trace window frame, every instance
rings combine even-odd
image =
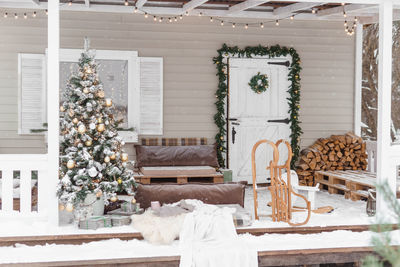
[[[96,60],[121,60],[128,61],[128,115],[127,113],[128,121],[128,128],[133,127],[137,133],[140,128],[140,61],[137,51],[113,50],[95,50],[95,56]],[[77,63],[84,49],[60,49],[60,57],[59,62],[75,62]],[[46,59],[47,57],[47,49],[46,51]],[[47,93],[47,87],[46,90]]]

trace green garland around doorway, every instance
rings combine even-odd
[[[300,126],[299,116],[300,102],[300,73],[301,69],[299,56],[295,49],[284,47],[277,45],[269,47],[259,46],[240,49],[236,46],[234,47],[230,47],[225,44],[218,51],[218,56],[214,57],[213,61],[217,68],[218,84],[218,89],[216,92],[216,96],[217,100],[215,104],[218,112],[214,115],[214,121],[218,128],[218,132],[215,138],[217,147],[219,163],[221,167],[225,167],[225,161],[223,157],[223,153],[226,152],[226,144],[225,140],[226,136],[226,126],[225,101],[227,94],[227,70],[228,66],[227,59],[230,57],[244,57],[251,58],[255,56],[262,56],[271,58],[291,55],[292,61],[289,70],[288,79],[291,83],[289,87],[289,97],[288,99],[289,107],[291,135],[290,135],[293,154],[291,165],[293,169],[295,163],[298,159],[300,150],[299,141],[300,143],[300,135],[303,133]]]

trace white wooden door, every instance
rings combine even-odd
[[[283,65],[276,65],[289,60],[287,58],[269,59],[254,59],[234,58],[229,60],[229,115],[228,119],[229,123],[228,132],[229,142],[228,146],[229,152],[229,167],[233,172],[233,181],[247,181],[252,184],[251,157],[251,152],[254,144],[261,139],[266,139],[275,142],[280,139],[290,140],[290,125],[284,120],[289,118],[289,107],[287,99],[289,95],[288,67]],[[272,148],[265,145],[261,145],[256,153],[257,173],[257,183],[264,183],[268,181],[269,175],[265,168],[272,159]],[[259,72],[262,74],[267,74],[269,82],[269,88],[265,93],[258,94],[251,90],[248,84],[251,78]],[[284,146],[280,146],[280,163],[284,162],[287,158],[287,151]]]

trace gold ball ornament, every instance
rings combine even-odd
[[[68,203],[66,206],[66,211],[71,212],[72,212],[74,208],[72,203]]]
[[[98,123],[102,123],[103,121],[101,117],[100,116],[97,120]]]
[[[116,202],[118,200],[116,196],[114,196],[110,198],[111,203],[112,202]]]
[[[68,160],[67,164],[67,168],[70,169],[74,168],[75,166],[75,161],[73,160]]]
[[[115,160],[116,156],[114,153],[110,155],[110,159],[113,160]]]
[[[103,132],[105,129],[105,125],[102,123],[97,126],[97,130],[100,132]]]
[[[65,209],[65,206],[61,204],[59,206],[59,210],[62,211]]]
[[[83,91],[83,93],[88,94],[89,92],[90,91],[86,88],[84,88]]]
[[[112,99],[108,98],[105,100],[105,103],[107,107],[111,107],[112,105]]]
[[[105,94],[103,90],[101,90],[97,93],[98,97],[103,98],[105,97]]]
[[[122,161],[125,162],[128,160],[128,154],[126,153],[122,153],[121,158]]]
[[[96,194],[96,197],[99,198],[102,196],[102,191],[98,191]]]
[[[80,121],[76,118],[75,118],[71,121],[75,124],[76,124]]]
[[[91,140],[87,140],[85,143],[86,146],[91,146],[92,145],[92,141]]]
[[[82,134],[86,132],[86,128],[85,125],[82,124],[78,126],[78,131],[81,135]]]
[[[62,106],[60,106],[60,110],[61,112],[65,112],[65,108]]]
[[[134,198],[132,198],[131,202],[132,204],[136,204],[136,199]]]
[[[122,179],[120,178],[117,179],[118,184],[122,184]]]
[[[110,160],[109,156],[106,156],[104,159],[105,164],[106,163],[110,162]]]

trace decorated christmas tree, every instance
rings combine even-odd
[[[98,197],[104,196],[105,201],[116,201],[116,193],[124,191],[129,194],[133,194],[134,179],[131,171],[127,168],[128,156],[122,149],[124,143],[118,134],[117,128],[121,121],[114,120],[112,100],[106,97],[97,72],[97,65],[94,59],[94,51],[88,49],[88,41],[85,41],[85,48],[78,63],[78,72],[72,75],[67,85],[64,93],[63,102],[60,108],[60,167],[59,171],[60,179],[57,190],[57,194],[61,202],[70,210],[78,203],[84,201],[87,195],[93,193]]]

